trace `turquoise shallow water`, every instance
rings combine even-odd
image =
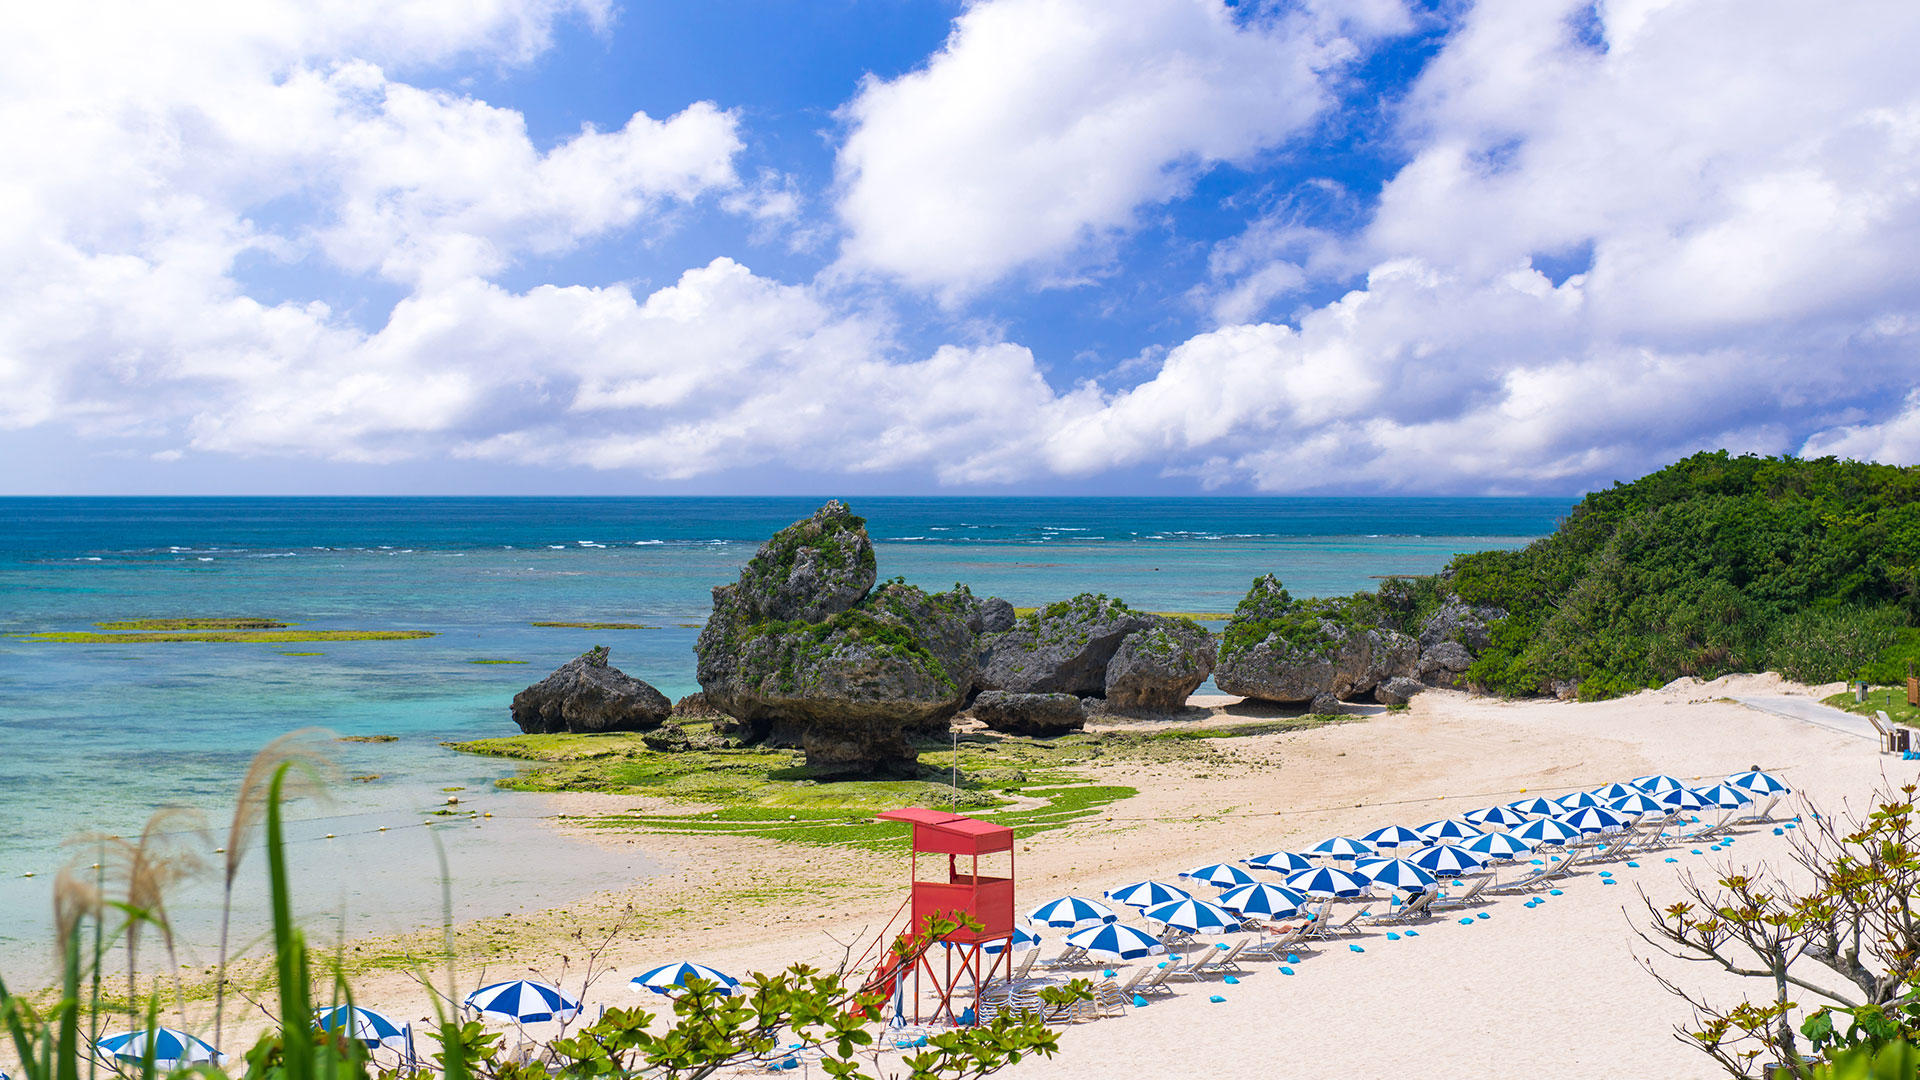
[[[314,724],[347,735],[395,734],[394,744],[340,744],[343,771],[380,780],[341,786],[335,807],[308,822],[309,911],[342,911],[361,929],[410,926],[437,917],[440,901],[433,851],[418,823],[458,785],[498,814],[491,825],[444,829],[460,915],[549,901],[647,872],[643,860],[609,860],[583,845],[544,844],[535,801],[487,791],[504,766],[442,750],[439,741],[513,732],[505,707],[513,692],[595,643],[612,645],[615,664],[675,697],[695,690],[691,649],[713,585],[730,581],[766,534],[812,511],[818,499],[0,499],[0,825],[0,964],[43,947],[47,885],[66,837],[81,831],[134,832],[153,805],[181,801],[221,815],[249,755],[276,734]],[[1276,572],[1296,594],[1323,595],[1370,587],[1381,575],[1437,571],[1455,552],[1517,545],[1550,531],[1570,499],[1137,499],[879,498],[854,500],[876,539],[881,574],[940,589],[958,581],[1026,607],[1090,589],[1148,609],[1227,612],[1258,573]],[[43,644],[5,635],[86,628],[101,620],[187,615],[268,616],[324,629],[432,629],[438,637],[400,642],[103,645]],[[533,620],[641,622],[653,629],[621,631],[534,628]],[[524,665],[476,666],[480,658],[526,660]]]

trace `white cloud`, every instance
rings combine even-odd
[[[852,127],[838,158],[845,262],[955,299],[1022,267],[1068,271],[1135,224],[1138,208],[1187,192],[1196,176],[1220,162],[1245,162],[1307,126],[1330,102],[1324,79],[1358,52],[1345,33],[1373,34],[1401,29],[1406,17],[1396,3],[1359,6],[1357,24],[1330,17],[1317,6],[1282,17],[1233,11],[1218,0],[1150,0],[1122,5],[1099,0],[981,0],[961,14],[944,46],[923,68],[887,82],[870,78],[844,112]]]
[[[1800,449],[1801,456],[1833,456],[1901,465],[1920,465],[1920,386],[1908,393],[1900,410],[1882,422],[1847,425],[1815,433]]]

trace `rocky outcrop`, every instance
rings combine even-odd
[[[1086,717],[1085,706],[1080,697],[1067,693],[1016,693],[995,690],[983,692],[976,697],[971,708],[972,715],[993,730],[1016,735],[1051,737],[1083,729]]]
[[[681,697],[672,707],[672,715],[677,718],[709,720],[719,719],[725,715],[708,703],[703,692],[698,692]]]
[[[1008,630],[982,637],[978,686],[984,690],[1002,690],[1021,694],[1064,693],[1086,696],[1105,693],[1107,666],[1126,636],[1153,625],[1153,617],[1130,610],[1122,601],[1092,594],[1082,594],[1019,618]]]
[[[1373,692],[1376,701],[1383,705],[1391,706],[1404,705],[1414,696],[1428,688],[1426,684],[1417,679],[1405,676],[1395,676],[1374,687]]]
[[[672,753],[720,749],[735,745],[732,741],[713,731],[690,732],[678,722],[669,721],[657,729],[646,733],[642,737],[642,742],[650,749],[660,752]]]
[[[1280,703],[1314,703],[1317,710],[1328,701],[1349,700],[1392,678],[1415,674],[1419,652],[1412,638],[1393,630],[1356,624],[1339,601],[1294,601],[1277,578],[1268,575],[1256,580],[1226,626],[1213,679],[1223,692]]]
[[[981,603],[981,634],[1001,633],[1012,628],[1016,620],[1015,607],[1008,601],[998,597],[991,597]]]
[[[1183,708],[1188,697],[1215,670],[1216,650],[1212,635],[1191,620],[1154,616],[1149,627],[1125,636],[1105,668],[1104,691],[1107,707],[1118,710],[1168,712]]]
[[[1421,654],[1416,671],[1417,678],[1427,686],[1448,687],[1458,687],[1463,683],[1462,675],[1472,664],[1474,658],[1464,645],[1451,641],[1442,641],[1428,648]]]
[[[647,731],[664,724],[672,705],[657,689],[610,666],[608,647],[598,646],[565,664],[548,677],[516,694],[511,703],[511,717],[524,733],[600,733],[622,731]]]
[[[1448,642],[1459,643],[1470,653],[1478,653],[1491,643],[1490,623],[1506,617],[1506,611],[1497,607],[1468,605],[1456,596],[1448,596],[1441,605],[1420,627],[1419,644],[1423,650]]]
[[[798,736],[810,766],[823,776],[915,775],[918,760],[906,737],[916,730],[940,729],[963,705],[975,675],[975,634],[968,622],[975,605],[964,589],[933,595],[897,582],[872,591],[876,568],[863,521],[836,501],[771,538],[745,567],[737,583],[713,589],[713,611],[696,644],[697,674],[707,703],[736,720],[729,730],[746,741]]]

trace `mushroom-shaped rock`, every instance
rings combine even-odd
[[[1397,675],[1413,671],[1411,643],[1395,632],[1355,625],[1336,601],[1295,601],[1274,576],[1267,575],[1255,580],[1247,596],[1239,603],[1223,635],[1213,679],[1223,692],[1276,702],[1297,703],[1350,698],[1373,688],[1385,670]],[[1375,666],[1376,645],[1391,652],[1385,663]]]
[[[525,733],[647,731],[662,725],[672,708],[668,699],[648,683],[626,675],[609,664],[609,649],[599,645],[565,664],[547,678],[519,692],[511,703],[511,716]]]
[[[1003,690],[1016,693],[1068,693],[1084,696],[1104,694],[1108,664],[1126,636],[1152,625],[1152,617],[1130,610],[1122,601],[1100,595],[1082,594],[1018,618],[1010,629],[981,638],[981,669],[977,684],[984,690]]]
[[[1217,654],[1212,636],[1206,629],[1187,619],[1153,616],[1151,625],[1125,637],[1106,666],[1104,694],[1108,707],[1128,711],[1173,711],[1183,708],[1188,697],[1213,672]]]

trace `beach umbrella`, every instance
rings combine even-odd
[[[1410,829],[1396,825],[1378,829],[1364,836],[1360,839],[1377,850],[1398,848],[1404,846],[1418,847],[1423,846],[1425,842],[1421,835]]]
[[[1592,793],[1581,791],[1566,794],[1553,800],[1562,812],[1577,810],[1582,808],[1603,806],[1604,802]]]
[[[1228,890],[1220,896],[1218,904],[1244,917],[1269,919],[1280,918],[1295,914],[1308,901],[1307,897],[1295,890],[1266,883],[1255,883]]]
[[[1416,832],[1430,843],[1440,843],[1466,839],[1481,834],[1484,830],[1470,822],[1463,819],[1455,818],[1429,822],[1417,827]]]
[[[1436,884],[1435,875],[1406,858],[1362,860],[1356,868],[1369,876],[1376,891],[1406,891],[1425,890]]]
[[[1099,959],[1131,960],[1166,952],[1165,946],[1152,935],[1136,927],[1117,923],[1109,923],[1084,928],[1068,935],[1065,940],[1068,945],[1084,949],[1088,956]]]
[[[1191,898],[1145,910],[1144,917],[1173,928],[1192,933],[1224,933],[1240,929],[1239,919],[1234,913],[1222,906],[1203,899]]]
[[[1011,947],[1014,952],[1023,952],[1040,944],[1042,940],[1038,934],[1021,927],[1016,927],[1011,938]],[[997,955],[1009,945],[1004,939],[980,943],[981,952],[991,955]],[[956,947],[959,943],[943,940],[938,943],[947,948]]]
[[[314,1029],[325,1032],[343,1032],[370,1048],[389,1043],[404,1045],[406,1033],[402,1025],[379,1013],[365,1008],[342,1005],[334,1008],[316,1010]]]
[[[729,997],[739,986],[738,980],[714,969],[696,964],[681,962],[655,968],[631,979],[629,985],[634,991],[647,990],[657,994],[671,996],[685,989],[689,979],[699,979],[718,988],[716,993]]]
[[[1654,774],[1634,778],[1630,783],[1638,789],[1651,795],[1657,795],[1662,792],[1684,789],[1685,784],[1677,778],[1663,774]]]
[[[1653,796],[1656,802],[1667,808],[1678,811],[1693,811],[1707,808],[1713,805],[1694,789],[1681,787],[1664,790]]]
[[[1111,908],[1097,901],[1075,896],[1066,896],[1045,903],[1027,913],[1029,920],[1035,924],[1059,928],[1069,928],[1099,923],[1110,923],[1118,918]]]
[[[1628,819],[1604,807],[1593,806],[1580,808],[1553,820],[1557,820],[1584,835],[1615,831],[1627,827]]]
[[[1191,897],[1191,893],[1183,889],[1156,881],[1142,881],[1122,886],[1104,893],[1107,899],[1126,905],[1141,909]]]
[[[149,1050],[150,1039],[156,1067],[170,1071],[184,1065],[204,1063],[218,1063],[226,1057],[210,1044],[183,1031],[160,1026],[150,1032],[144,1029],[105,1037],[95,1045],[102,1056],[135,1063],[143,1061]]]
[[[1783,781],[1768,773],[1757,770],[1730,774],[1722,781],[1726,784],[1743,788],[1759,796],[1767,796],[1787,793],[1791,790]]]
[[[1362,856],[1372,854],[1374,850],[1370,844],[1346,837],[1336,836],[1323,841],[1310,849],[1309,854],[1329,858],[1338,861],[1352,861]]]
[[[1471,839],[1457,846],[1462,850],[1478,855],[1490,862],[1513,860],[1531,851],[1536,844],[1519,838],[1509,833],[1489,833]]]
[[[1610,802],[1607,808],[1616,813],[1636,820],[1645,816],[1670,813],[1670,808],[1657,801],[1649,795],[1636,791],[1630,795]]]
[[[1549,817],[1560,812],[1561,808],[1551,801],[1539,796],[1535,796],[1508,804],[1511,809],[1529,818]]]
[[[1227,888],[1254,883],[1257,879],[1240,867],[1225,863],[1218,863],[1194,868],[1181,872],[1180,877],[1202,882],[1220,888]]]
[[[1297,853],[1280,851],[1251,857],[1242,861],[1254,868],[1286,873],[1309,868],[1314,865],[1309,857]]]
[[[465,1005],[480,1014],[494,1016],[522,1023],[569,1020],[579,1015],[581,1004],[569,998],[556,987],[536,981],[515,980],[490,985],[474,991],[465,998]]]
[[[1555,818],[1537,818],[1514,830],[1509,834],[1516,838],[1539,845],[1560,845],[1579,836],[1580,831]]]
[[[1316,867],[1288,875],[1284,883],[1289,887],[1313,898],[1341,898],[1356,897],[1367,891],[1372,880],[1366,875],[1331,867]]]
[[[1477,852],[1469,851],[1457,845],[1434,845],[1407,855],[1407,861],[1437,877],[1455,877],[1481,868],[1489,860]]]
[[[1484,829],[1497,828],[1505,829],[1523,824],[1530,819],[1527,815],[1509,806],[1493,806],[1467,812],[1462,815],[1463,819]]]
[[[1626,784],[1615,782],[1595,789],[1591,792],[1603,805],[1608,804],[1631,795],[1640,793],[1638,789]]]
[[[1698,795],[1710,805],[1725,809],[1732,809],[1751,804],[1755,797],[1753,792],[1745,788],[1727,784],[1720,784],[1698,792]]]

